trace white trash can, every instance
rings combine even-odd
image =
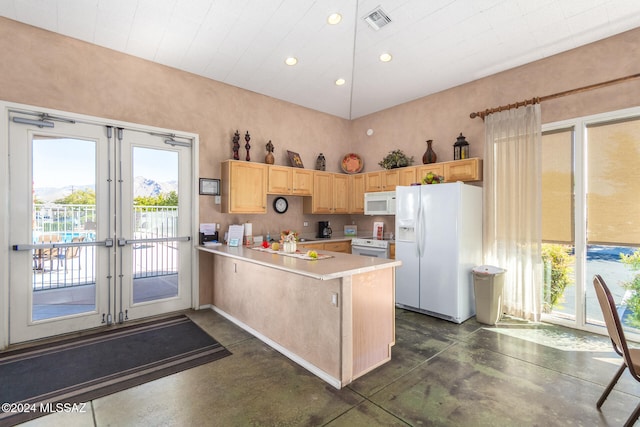
[[[502,311],[502,294],[504,286],[504,278],[506,270],[498,267],[487,265],[482,265],[472,269],[474,281],[474,287],[476,311],[476,319],[478,322],[490,325],[495,325],[500,318]]]

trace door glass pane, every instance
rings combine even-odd
[[[587,241],[588,247],[586,283],[586,322],[602,324],[602,316],[591,281],[594,274],[600,274],[607,283],[618,306],[618,310],[624,327],[635,332],[640,328],[640,260],[640,203],[637,198],[640,191],[640,128],[640,120],[636,118],[628,120],[588,126],[587,133]],[[627,256],[631,257],[625,262]]]
[[[542,137],[542,229],[543,241],[542,248],[544,272],[543,303],[543,311],[562,318],[575,320],[576,310],[574,219],[574,183],[573,150],[574,132],[572,128],[557,131],[545,132]]]
[[[96,141],[62,138],[36,137],[32,140],[32,187],[33,199],[32,238],[34,244],[87,242],[96,240],[96,196],[95,191],[96,169]],[[33,250],[32,287],[32,320],[40,320],[96,310],[95,285],[95,246],[72,246],[62,248],[42,248]]]
[[[138,303],[178,296],[178,241],[143,241],[147,239],[161,239],[178,237],[178,152],[138,147],[133,147],[133,168],[134,186],[133,191],[134,239],[143,240],[132,247],[133,265],[133,302]]]

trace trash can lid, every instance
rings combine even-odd
[[[472,268],[472,272],[477,274],[494,275],[501,274],[505,272],[506,272],[506,270],[499,267],[488,265],[483,265]]]

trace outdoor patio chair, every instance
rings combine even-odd
[[[597,408],[600,408],[623,373],[627,368],[634,379],[640,382],[640,349],[633,349],[628,347],[619,316],[616,307],[615,302],[605,282],[600,275],[595,275],[593,280],[599,304],[602,310],[609,337],[611,339],[614,351],[623,358],[623,363],[601,396],[597,403]],[[633,412],[625,423],[625,427],[633,425],[640,415],[640,404],[638,404]]]
[[[59,253],[60,253],[58,248],[45,248],[34,250],[33,256],[34,264],[34,269],[37,270],[44,271],[45,264],[48,260],[49,264],[49,269],[53,271],[53,260],[57,261],[58,268],[59,266]],[[57,234],[46,234],[38,237],[38,243],[53,243],[60,242],[60,236]]]
[[[66,273],[68,266],[67,261],[71,260],[71,261],[75,258],[79,258],[81,249],[81,246],[72,246],[70,247],[66,247],[63,252],[62,251],[58,256],[60,262],[61,260],[64,264],[65,270]],[[72,243],[82,242],[85,238],[84,236],[80,236],[72,238]],[[80,264],[77,269],[81,269]]]

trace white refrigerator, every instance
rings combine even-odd
[[[475,314],[472,268],[483,263],[482,242],[482,188],[460,182],[451,183],[396,187],[396,218],[395,222],[396,258],[402,261],[402,265],[396,269],[396,304],[400,307],[438,317],[460,324]]]

